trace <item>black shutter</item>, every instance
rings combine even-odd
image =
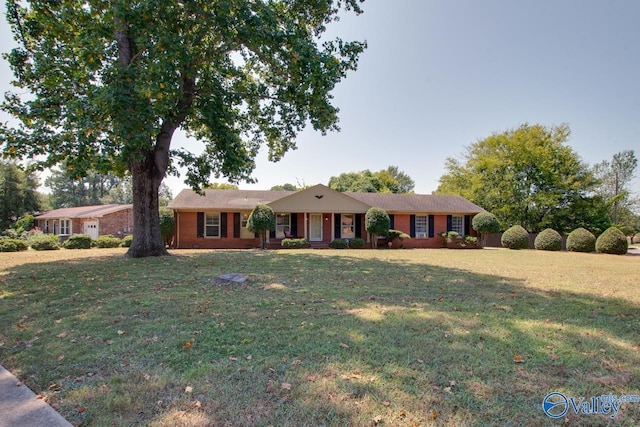
[[[416,215],[410,215],[410,236],[411,238],[415,238],[416,236],[415,229]]]
[[[451,231],[452,229],[452,215],[447,215],[447,220],[446,231]]]
[[[220,212],[220,237],[225,238],[227,237],[227,214],[226,212],[222,212],[221,214]]]
[[[275,238],[276,236],[276,230],[273,230],[269,231],[269,238]]]
[[[198,212],[197,215],[197,237],[200,238],[204,237],[204,212]]]
[[[395,229],[394,224],[394,214],[389,214],[390,224],[390,229]]]
[[[341,237],[341,215],[339,214],[334,214],[334,239],[335,237],[337,239]]]
[[[362,214],[356,214],[355,217],[355,237],[357,238],[361,238],[362,236],[362,230],[361,232],[362,226]]]
[[[466,235],[470,235],[470,228],[472,220],[472,216],[470,215],[466,215],[464,218],[464,234]]]
[[[297,237],[297,232],[298,214],[296,213],[292,214],[291,215],[291,234],[293,237]]]
[[[428,235],[430,238],[434,237],[435,233],[434,232],[434,228],[435,216],[433,215],[429,215],[428,218],[429,223],[428,224]]]
[[[234,217],[233,222],[234,220],[233,228],[234,226],[233,237],[236,238],[240,238],[241,219],[241,215],[239,212],[235,212],[233,216]]]

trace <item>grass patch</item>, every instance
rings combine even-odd
[[[0,253],[0,362],[38,393],[42,394],[72,423],[78,425],[352,425],[553,425],[540,407],[543,397],[552,390],[584,398],[606,394],[640,394],[639,318],[640,296],[636,278],[638,258],[629,256],[497,250],[467,251],[435,250],[378,251],[324,250],[274,251],[173,251],[171,257],[132,259],[122,257],[126,249]],[[630,403],[618,415],[615,422],[630,425],[640,423],[640,404]],[[250,275],[245,285],[218,285],[216,275],[235,272]],[[611,422],[607,417],[568,414],[568,422],[595,425]]]

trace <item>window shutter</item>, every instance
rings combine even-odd
[[[220,237],[222,238],[226,238],[227,236],[227,213],[225,212],[221,212],[220,215]]]
[[[389,214],[390,222],[390,229],[395,229],[394,222],[394,214]]]
[[[355,217],[355,237],[358,238],[362,238],[362,214],[356,214]]]
[[[339,214],[334,214],[334,238],[336,238],[336,239],[341,237],[341,215]]]
[[[240,238],[241,218],[241,213],[237,212],[236,211],[233,215],[233,222],[234,220],[233,227],[234,227],[233,236],[235,238]]]
[[[273,230],[269,231],[269,238],[275,238],[276,236],[276,230]]]
[[[428,218],[428,235],[431,239],[432,238],[435,236],[434,230],[435,216],[433,215],[429,215]]]
[[[446,231],[451,231],[452,229],[452,215],[447,215],[447,222]]]
[[[416,215],[410,215],[410,236],[411,238],[415,238],[416,236],[415,229]]]
[[[205,224],[204,212],[198,212],[197,215],[197,237],[200,238],[204,237],[204,222]]]
[[[470,235],[470,228],[472,220],[473,215],[466,215],[464,218],[464,234],[466,235]]]
[[[298,236],[297,231],[297,223],[298,215],[297,213],[293,213],[292,215],[291,213],[290,223],[291,221],[291,235],[295,237],[297,237]]]

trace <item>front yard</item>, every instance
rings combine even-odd
[[[640,394],[640,287],[637,280],[640,257],[499,250],[383,250],[173,251],[171,257],[132,260],[122,257],[126,249],[95,249],[40,252],[0,253],[0,363],[46,399],[75,425],[278,425],[561,425],[606,425],[611,416],[568,413],[556,422],[542,411],[542,400],[554,391],[577,397]],[[624,403],[613,422],[631,426],[640,423],[640,403]],[[221,284],[215,279],[221,273],[243,273],[250,279],[244,284]]]

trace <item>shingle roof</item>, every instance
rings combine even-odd
[[[99,218],[109,214],[132,208],[131,204],[124,205],[120,204],[111,204],[107,205],[98,205],[77,207],[54,209],[56,210],[49,211],[35,217],[35,219],[48,219],[71,218]]]
[[[473,214],[483,211],[483,209],[459,195],[430,195],[406,194],[356,193],[347,192],[343,194],[368,205],[382,208],[388,212],[411,213]],[[205,190],[205,195],[201,196],[191,190],[184,189],[169,203],[169,208],[180,210],[232,209],[245,210],[251,210],[259,203],[267,204],[295,193],[291,191],[239,190]]]

